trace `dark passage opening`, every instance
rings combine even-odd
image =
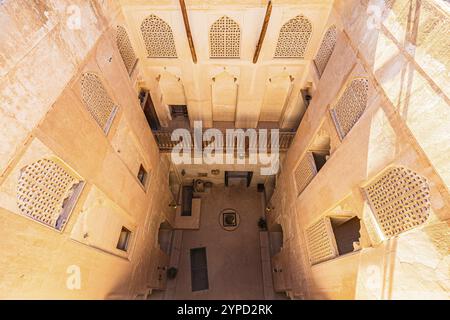
[[[147,172],[141,163],[140,168],[137,177],[141,184],[145,187],[146,183],[147,176]]]
[[[317,171],[320,171],[322,167],[323,167],[327,160],[327,158],[329,155],[329,154],[313,152],[313,156]]]
[[[183,186],[182,191],[182,199],[181,216],[191,216],[192,214],[192,201],[194,189],[193,186]]]
[[[149,91],[142,89],[139,94],[139,99],[146,118],[149,125],[152,130],[159,130],[161,126],[154,106]]]
[[[351,218],[331,218],[331,223],[337,246],[338,246],[339,255],[341,255],[352,252],[354,251],[353,242],[359,242],[360,234],[359,232],[360,228],[360,219],[357,217],[353,217]]]
[[[170,105],[170,110],[172,118],[179,117],[183,117],[188,118],[188,110],[186,105]]]
[[[253,174],[253,172],[249,171],[225,171],[225,186],[229,186],[230,179],[236,179],[240,180],[240,179],[245,181],[247,187],[249,187],[251,183]]]
[[[196,248],[190,250],[191,268],[191,281],[192,291],[196,291],[205,290],[209,289],[208,274],[207,270],[207,266],[206,247]]]

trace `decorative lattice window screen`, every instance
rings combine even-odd
[[[334,49],[336,43],[337,37],[337,31],[336,26],[332,25],[325,34],[318,52],[315,59],[315,64],[317,68],[318,72],[321,77],[329,60]]]
[[[303,58],[307,48],[312,32],[312,23],[305,17],[301,15],[291,19],[286,23],[282,27],[280,31],[274,57],[279,58]]]
[[[210,57],[213,58],[240,58],[240,41],[241,33],[239,25],[234,21],[227,16],[223,16],[211,25],[210,32],[209,31]]]
[[[158,17],[152,14],[143,21],[141,25],[141,30],[144,41],[149,58],[176,58],[177,54],[172,30],[170,26],[165,21]]]
[[[308,151],[303,158],[297,166],[294,175],[298,194],[302,193],[303,191],[312,180],[317,173],[317,171],[312,153]]]
[[[136,63],[137,59],[127,32],[126,32],[125,28],[121,26],[117,26],[116,42],[121,56],[127,70],[130,75]]]
[[[101,128],[107,133],[114,117],[117,107],[109,96],[100,78],[95,73],[83,73],[81,81],[81,90],[83,103]]]
[[[51,227],[60,230],[64,227],[69,217],[72,208],[69,203],[73,196],[78,196],[76,187],[79,186],[81,181],[70,173],[55,161],[47,159],[41,159],[23,168],[20,173],[17,188],[17,204],[19,209],[22,214]]]
[[[413,228],[424,223],[429,217],[431,205],[430,200],[430,188],[425,178],[420,176],[411,170],[401,167],[395,167],[389,169],[383,174],[364,189],[366,195],[373,211],[380,226],[386,236],[391,237]]]
[[[352,81],[347,87],[335,106],[331,111],[331,114],[337,130],[341,139],[343,139],[350,131],[362,115],[366,107],[367,103],[369,82],[364,78],[360,78]]]
[[[391,9],[393,5],[394,1],[395,0],[384,0],[384,7],[387,9]]]
[[[338,256],[338,252],[330,220],[327,216],[319,220],[306,229],[306,237],[310,263],[313,265],[324,261],[332,259]]]

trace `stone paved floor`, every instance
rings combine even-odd
[[[259,233],[257,222],[262,212],[262,194],[257,192],[255,187],[234,186],[228,187],[213,187],[210,192],[202,196],[201,217],[200,229],[195,231],[183,231],[182,246],[179,261],[179,270],[174,288],[170,296],[175,299],[264,299]],[[209,290],[197,292],[191,292],[190,253],[190,248],[206,247],[208,268]],[[226,208],[233,208],[240,214],[240,226],[234,231],[226,231],[219,225],[219,213]]]

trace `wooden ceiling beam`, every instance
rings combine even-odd
[[[269,21],[272,9],[272,5],[271,1],[269,1],[267,6],[264,20],[260,35],[256,49],[254,54],[253,61],[254,64],[257,63],[262,45],[264,40]]]
[[[191,53],[192,59],[195,64],[197,63],[197,58],[195,49],[194,45],[191,31],[186,7],[185,2],[184,0],[179,0],[183,17],[184,24],[187,37]]]

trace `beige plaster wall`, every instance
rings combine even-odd
[[[115,26],[123,23],[123,17],[117,1],[86,1],[49,3],[45,1],[7,1],[0,9],[9,23],[4,24],[1,40],[0,120],[2,129],[0,133],[1,143],[0,213],[1,229],[4,236],[0,242],[0,264],[2,271],[0,278],[0,298],[43,298],[74,299],[134,298],[137,294],[147,294],[159,257],[157,238],[160,223],[166,220],[173,224],[174,210],[167,205],[172,201],[168,186],[169,163],[166,158],[161,157],[138,101],[136,91],[136,75],[129,77],[115,43]],[[43,156],[56,157],[84,180],[86,184],[63,231],[59,232],[21,215],[15,202],[18,173],[22,167]],[[81,101],[80,75],[87,70],[100,76],[110,96],[119,107],[110,130],[106,136]],[[122,225],[132,231],[131,247],[126,254],[115,248]],[[72,290],[65,284],[72,271],[71,266],[80,268],[81,288]],[[76,5],[80,11],[81,29],[73,31],[67,22],[73,13],[70,5]],[[136,177],[141,162],[148,171],[148,183],[144,188]]]
[[[416,2],[396,0],[392,9],[381,10],[381,20],[373,21],[374,1],[344,0],[332,1],[275,1],[271,21],[258,64],[252,65],[251,60],[265,8],[259,0],[238,4],[234,1],[189,1],[191,25],[199,59],[195,66],[192,62],[177,1],[76,1],[81,15],[81,29],[70,28],[74,2],[12,1],[4,2],[0,9],[6,20],[0,38],[0,219],[2,234],[0,246],[0,298],[130,298],[148,293],[156,275],[156,267],[163,258],[157,244],[158,226],[164,221],[174,224],[174,210],[169,205],[173,200],[168,188],[169,160],[160,156],[136,96],[137,82],[144,83],[150,90],[162,123],[169,121],[161,93],[180,95],[180,87],[163,78],[164,88],[159,88],[158,75],[165,72],[180,78],[192,120],[201,119],[212,126],[211,80],[225,68],[238,79],[239,86],[236,110],[236,127],[253,127],[258,121],[268,79],[286,70],[294,78],[291,99],[286,105],[282,126],[293,126],[304,110],[298,106],[298,92],[310,80],[314,97],[302,120],[295,139],[284,161],[268,215],[269,225],[281,224],[284,234],[283,248],[277,259],[284,265],[287,293],[293,298],[362,299],[449,298],[449,234],[450,198],[448,190],[450,178],[450,122],[448,88],[448,12],[435,0]],[[18,173],[25,164],[42,156],[57,157],[87,182],[65,229],[60,233],[19,215],[14,198]],[[360,189],[386,168],[393,165],[404,166],[427,178],[431,192],[431,215],[426,223],[389,240],[383,240],[377,235],[369,206]],[[361,250],[311,267],[305,241],[305,227],[342,206],[361,218]],[[329,113],[348,81],[362,75],[370,80],[368,106],[363,115],[343,141],[339,139]],[[304,61],[271,58],[281,24],[298,12],[312,18],[314,28],[311,44]],[[106,136],[82,104],[80,96],[80,76],[85,71],[95,72],[102,78],[108,93],[119,107],[110,131]],[[207,26],[225,13],[240,23],[243,37],[240,60],[212,60],[208,58]],[[140,21],[150,13],[158,14],[170,24],[174,32],[179,59],[147,59],[139,32]],[[330,159],[301,195],[297,194],[293,173],[298,162],[311,147],[317,135],[329,134],[332,146]],[[339,30],[337,45],[321,79],[314,72],[311,61],[320,43],[323,31],[335,22]],[[117,24],[126,25],[139,59],[138,69],[130,80],[115,44],[114,31]],[[99,226],[100,221],[113,230],[125,224],[134,232],[132,250],[126,256],[114,250],[113,235]],[[68,266],[79,265],[81,272],[81,290],[69,290],[66,285]],[[142,162],[149,172],[149,183],[143,188],[136,178],[136,170]],[[189,180],[212,167],[185,166]],[[103,216],[93,213],[99,203],[113,210]],[[221,166],[219,170],[247,170],[248,166]],[[84,238],[83,228],[88,228],[94,240]]]
[[[273,8],[261,52],[257,64],[252,62],[265,14],[267,1],[186,1],[192,36],[198,60],[197,64],[193,64],[179,3],[177,0],[163,1],[120,0],[127,23],[133,45],[142,64],[143,77],[149,89],[158,114],[163,126],[168,124],[167,105],[174,101],[179,92],[165,90],[166,83],[158,81],[160,75],[167,72],[173,75],[174,82],[182,84],[191,122],[195,120],[203,120],[205,127],[211,127],[214,121],[233,121],[237,128],[255,128],[259,120],[267,120],[277,122],[284,128],[292,128],[296,126],[304,110],[300,92],[313,79],[310,72],[313,58],[317,51],[331,11],[332,1],[327,0],[279,1],[272,1]],[[285,22],[300,14],[306,16],[313,25],[312,35],[304,59],[273,58],[280,29]],[[209,55],[209,42],[208,33],[211,25],[225,14],[238,23],[241,31],[240,50],[240,58],[226,59],[211,59]],[[163,58],[148,58],[140,28],[142,22],[149,14],[154,14],[169,24],[173,33],[177,55],[177,59]],[[287,101],[276,106],[265,99],[266,85],[270,79],[284,73],[292,76],[292,83],[287,98],[283,87],[276,94]],[[214,91],[214,78],[225,70],[236,78],[237,90],[230,90],[228,85]],[[235,105],[230,106],[226,118],[220,112],[213,116],[214,96],[223,94]],[[234,96],[230,98],[230,91]]]
[[[432,1],[424,1],[421,10],[413,6],[412,18],[408,21],[406,11],[411,1],[394,1],[393,10],[385,12],[379,28],[370,28],[372,1],[336,1],[333,14],[340,17],[342,25],[335,50],[319,82],[310,106],[302,120],[295,139],[286,157],[271,204],[275,209],[268,214],[269,224],[281,223],[284,233],[284,253],[288,258],[285,268],[290,268],[292,275],[291,297],[297,298],[354,299],[380,299],[449,298],[449,235],[450,197],[448,191],[448,176],[450,127],[449,108],[445,82],[448,76],[448,52],[441,50],[448,39],[448,16]],[[360,189],[388,166],[404,166],[427,178],[431,191],[431,215],[425,224],[385,241],[377,237],[370,207]],[[361,219],[360,241],[362,249],[358,252],[311,266],[308,260],[305,238],[305,228],[343,203]],[[368,104],[365,112],[343,141],[339,140],[328,111],[335,104],[347,81],[360,76],[370,79]],[[332,146],[330,159],[301,194],[297,195],[293,173],[298,162],[307,150],[325,123],[328,128]],[[439,22],[435,17],[439,13]]]

